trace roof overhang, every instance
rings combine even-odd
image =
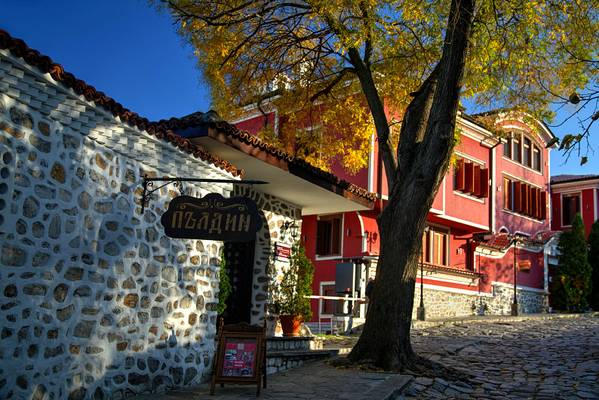
[[[302,215],[322,214],[373,209],[374,202],[356,194],[292,162],[282,159],[211,127],[186,128],[186,136],[192,143],[200,145],[211,153],[223,158],[244,170],[244,179],[265,181],[269,184],[261,185],[259,190],[297,206],[302,209]],[[196,131],[192,135],[190,130]]]

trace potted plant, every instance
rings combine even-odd
[[[302,321],[310,320],[312,315],[310,300],[307,296],[312,295],[312,284],[314,271],[314,267],[309,259],[305,254],[304,248],[298,243],[292,247],[292,252],[289,266],[284,272],[280,281],[272,285],[271,290],[271,311],[279,316],[283,332],[283,336],[299,336]]]

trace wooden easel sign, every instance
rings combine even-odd
[[[232,325],[224,325],[221,319],[219,326],[218,344],[215,365],[209,394],[214,395],[215,384],[220,383],[222,388],[225,383],[244,384],[257,384],[256,396],[260,395],[261,383],[266,389],[265,336],[265,327],[255,326],[244,323]]]

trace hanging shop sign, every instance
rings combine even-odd
[[[237,242],[246,242],[255,239],[255,234],[262,226],[262,219],[254,202],[250,199],[243,197],[224,198],[219,194],[211,193],[201,198],[197,198],[189,196],[180,196],[173,199],[170,203],[168,209],[161,217],[161,222],[164,227],[166,235],[173,238],[204,239]]]

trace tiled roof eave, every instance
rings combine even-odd
[[[302,170],[315,177],[325,180],[346,192],[358,197],[366,200],[371,203],[377,199],[376,194],[368,191],[358,186],[339,178],[335,175],[315,167],[303,160],[293,156],[278,148],[245,131],[240,130],[234,126],[224,121],[220,121],[206,120],[205,114],[200,113],[196,113],[182,118],[172,118],[168,120],[162,120],[155,123],[157,127],[170,130],[181,130],[196,126],[203,126],[225,135],[244,144],[260,150],[287,165],[289,170],[296,169]]]
[[[36,50],[29,48],[23,40],[14,38],[7,32],[0,28],[0,49],[7,50],[14,56],[22,59],[29,65],[38,69],[43,73],[48,73],[54,80],[71,89],[78,95],[84,96],[86,100],[93,103],[111,113],[114,117],[118,117],[120,121],[172,144],[181,150],[201,160],[209,163],[235,176],[243,176],[243,171],[238,169],[229,162],[211,154],[199,146],[193,144],[188,140],[163,130],[157,127],[147,119],[129,110],[113,99],[82,80],[78,79],[72,74],[64,70],[63,66],[53,62],[51,58],[41,54]]]

